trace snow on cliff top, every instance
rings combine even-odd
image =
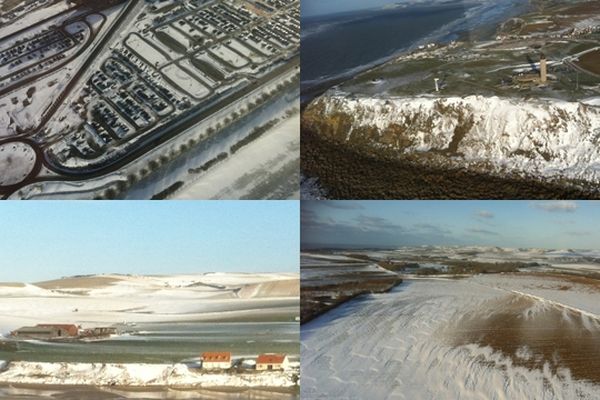
[[[562,177],[600,182],[600,108],[587,104],[547,99],[531,99],[526,101],[507,98],[478,96],[456,97],[363,97],[332,90],[313,104],[323,106],[323,116],[339,113],[347,114],[352,120],[352,128],[345,139],[351,141],[354,129],[362,127],[373,127],[379,130],[381,141],[372,145],[395,147],[383,141],[384,132],[392,125],[405,127],[403,134],[412,143],[407,147],[397,149],[409,152],[422,152],[447,149],[454,138],[455,130],[466,128],[466,132],[458,144],[456,154],[451,155],[469,163],[491,162],[496,169],[518,170],[549,177]],[[472,125],[467,122],[472,118]]]

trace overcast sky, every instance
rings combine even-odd
[[[407,245],[490,245],[506,247],[528,247],[596,249],[600,248],[600,202],[557,201],[553,202],[509,201],[323,201],[302,202],[302,247],[325,246],[360,246],[387,247]]]
[[[293,201],[190,201],[144,202],[126,201],[98,202],[67,201],[63,202],[5,202],[0,209],[0,281],[34,282],[79,274],[108,273],[156,274],[185,273],[216,271],[282,271],[297,272],[299,260],[299,204]]]

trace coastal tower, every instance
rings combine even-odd
[[[439,92],[439,78],[434,78],[435,86],[436,93],[437,92]]]
[[[541,83],[545,83],[547,80],[547,67],[546,58],[544,54],[542,53],[540,57],[540,81]]]

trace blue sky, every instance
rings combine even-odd
[[[302,203],[302,247],[321,246],[363,246],[384,247],[408,245],[490,245],[508,247],[526,247],[600,249],[600,202],[550,201],[533,202],[529,201],[339,201],[319,202],[314,201]]]
[[[32,282],[79,274],[110,273],[154,274],[186,273],[216,271],[298,271],[299,249],[299,205],[293,201],[222,201],[140,202],[129,201],[117,202],[81,201],[49,202],[4,202],[0,207],[0,281],[15,281]]]

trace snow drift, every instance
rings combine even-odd
[[[313,399],[337,398],[352,399],[494,399],[498,400],[543,398],[556,400],[597,398],[598,382],[578,379],[561,360],[541,362],[542,366],[526,367],[526,358],[542,356],[535,348],[519,346],[539,339],[529,331],[519,332],[526,336],[507,343],[515,345],[511,357],[490,345],[467,341],[462,344],[453,343],[456,337],[463,338],[470,333],[478,335],[481,331],[469,332],[463,318],[471,312],[479,313],[481,324],[495,321],[498,311],[512,311],[493,305],[528,303],[521,320],[532,319],[532,325],[543,323],[549,309],[566,318],[560,323],[580,327],[576,332],[597,336],[600,326],[594,318],[569,312],[557,303],[550,303],[508,292],[507,289],[528,292],[529,285],[543,286],[539,293],[548,298],[556,298],[555,282],[495,275],[461,280],[428,280],[408,281],[386,294],[366,295],[345,304],[303,326],[302,333],[302,398]],[[578,308],[588,309],[597,303],[597,291],[593,299],[584,288],[574,286],[569,292],[570,300],[564,297],[556,299],[575,304]],[[508,328],[519,330],[519,324],[496,331],[500,340],[507,338]],[[582,336],[562,337],[576,347]],[[595,363],[594,359],[575,359],[583,366]],[[540,347],[557,338],[539,337]],[[543,328],[534,332],[543,336]]]

